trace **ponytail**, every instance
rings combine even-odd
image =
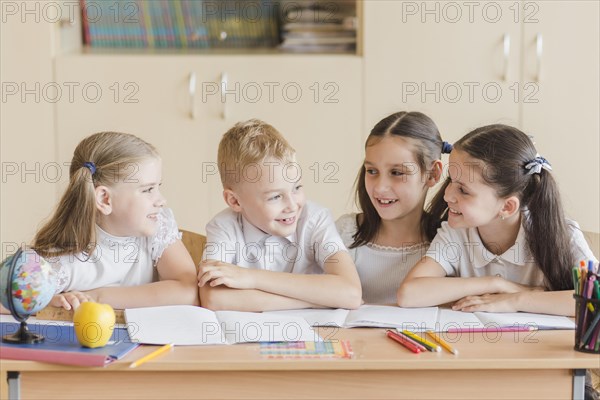
[[[547,288],[551,290],[565,290],[572,289],[572,284],[570,268],[575,262],[574,257],[570,249],[570,239],[566,221],[564,216],[557,184],[549,171],[543,169],[538,173],[532,175],[524,194],[523,199],[529,211],[528,221],[524,225],[528,246],[537,264],[544,274]]]
[[[57,206],[54,214],[51,218],[38,232],[34,240],[34,249],[41,255],[46,257],[77,253],[88,251],[89,245],[95,243],[96,212],[95,207],[95,190],[90,169],[81,166],[71,177],[68,186]]]
[[[86,253],[90,254],[94,251],[96,243],[96,223],[97,217],[95,188],[99,186],[112,186],[128,177],[131,165],[149,158],[158,158],[158,154],[153,146],[134,135],[115,132],[101,132],[90,136],[81,141],[75,149],[69,172],[69,184],[49,221],[45,223],[35,236],[32,247],[43,257],[56,257],[68,254]]]

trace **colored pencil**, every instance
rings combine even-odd
[[[133,362],[129,365],[129,368],[135,368],[155,358],[163,353],[164,353],[174,347],[174,343],[170,343],[165,345]]]
[[[432,331],[426,331],[426,334],[448,351],[454,355],[458,355],[458,350],[454,348],[448,343],[439,336]]]
[[[403,336],[400,335],[393,331],[389,330],[386,330],[386,335],[391,339],[397,342],[414,353],[420,353],[421,349],[413,344],[412,342],[408,340]]]

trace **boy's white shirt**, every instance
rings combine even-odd
[[[155,267],[164,250],[181,237],[172,211],[167,208],[162,208],[159,214],[158,228],[156,234],[151,237],[116,237],[96,226],[96,234],[98,245],[91,255],[81,254],[60,256],[56,262],[52,262],[55,271],[57,284],[56,293],[71,291],[86,291],[101,287],[134,286],[150,283],[158,280],[158,275]]]
[[[287,237],[272,236],[260,230],[245,219],[242,215],[228,208],[216,215],[206,226],[207,242],[203,255],[203,259],[214,259],[242,267],[269,270],[279,272],[288,272],[304,274],[318,274],[324,272],[324,264],[328,257],[339,251],[347,251],[337,231],[329,210],[313,202],[307,201],[298,220],[295,232]]]
[[[543,286],[544,280],[544,275],[533,259],[526,242],[524,229],[522,223],[519,230],[515,244],[502,254],[497,256],[486,249],[476,228],[464,228],[454,229],[449,226],[447,222],[443,222],[429,248],[426,255],[439,263],[446,272],[447,276],[470,277],[498,276],[510,281],[530,286]],[[567,225],[571,233],[571,248],[576,260],[596,260],[576,222],[567,220]],[[569,269],[574,266],[564,266]]]

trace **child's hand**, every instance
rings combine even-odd
[[[226,263],[216,260],[207,260],[200,263],[198,277],[199,283],[197,284],[201,287],[207,284],[212,287],[220,285],[224,285],[231,288],[242,289],[255,289],[255,283],[252,274],[249,269]]]
[[[467,296],[457,301],[451,308],[456,311],[473,312],[479,311],[494,312],[518,312],[516,305],[518,293],[501,293],[497,294],[486,294],[479,296]]]
[[[65,308],[66,310],[77,309],[81,303],[94,300],[91,297],[81,292],[75,291],[65,292],[54,296],[50,303],[51,306]]]

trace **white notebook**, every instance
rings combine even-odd
[[[355,310],[335,309],[312,309],[275,311],[262,313],[269,315],[284,315],[304,318],[310,326],[333,326],[346,328],[359,327],[373,327],[406,329],[417,332],[431,330],[440,332],[452,329],[496,328],[501,327],[528,326],[537,329],[575,329],[575,324],[569,318],[542,314],[522,313],[490,313],[480,312],[472,313],[456,311],[436,307],[418,308],[402,308],[393,306],[364,305]]]
[[[249,342],[262,342],[281,341],[285,342],[304,341],[318,341],[322,340],[306,321],[300,317],[281,315],[276,316],[260,313],[225,311],[214,312],[201,307],[180,305],[129,309],[124,311],[128,332],[132,340],[141,343],[150,344],[201,345],[230,344]]]
[[[403,308],[392,306],[364,305],[355,310],[337,309],[316,309],[294,310],[274,311],[262,313],[270,315],[285,315],[305,318],[310,326],[333,326],[346,328],[363,327],[399,328],[416,331],[433,329],[437,320],[438,312],[438,307],[418,308]]]

